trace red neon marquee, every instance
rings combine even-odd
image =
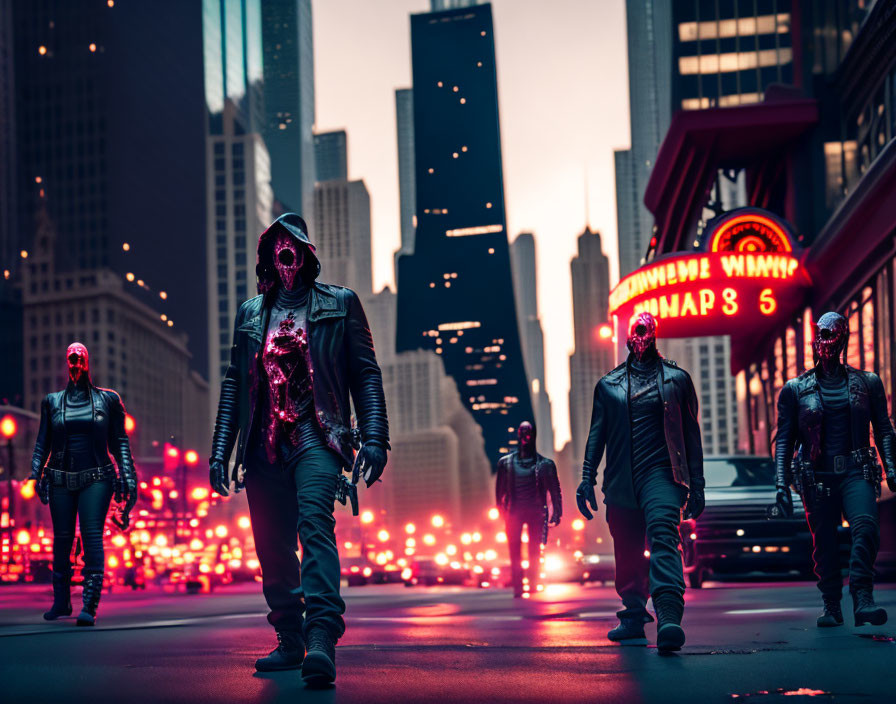
[[[610,294],[610,314],[617,316],[623,328],[633,316],[643,311],[651,312],[659,320],[658,333],[661,337],[691,337],[726,334],[759,339],[802,306],[810,280],[795,254],[788,227],[769,213],[751,207],[728,212],[711,224],[703,240],[709,245],[706,251],[666,255],[640,268],[620,281]]]

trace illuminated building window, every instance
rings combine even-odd
[[[464,98],[460,98],[460,102],[461,104],[465,104],[466,103],[466,99]]]
[[[497,379],[491,378],[489,379],[470,379],[466,380],[466,385],[471,387],[478,386],[488,386],[497,385]]]
[[[683,42],[710,39],[738,37],[751,37],[758,34],[787,34],[790,30],[790,13],[780,13],[776,15],[763,15],[756,17],[744,17],[736,19],[725,19],[717,21],[689,22],[683,22],[678,25],[679,40]]]
[[[477,328],[481,327],[481,321],[462,321],[460,322],[452,322],[439,324],[437,328],[441,331],[451,330],[449,331]],[[469,352],[473,350],[468,347]]]
[[[679,57],[679,73],[683,75],[704,74],[712,74],[754,69],[762,67],[783,65],[792,62],[792,49],[787,46],[779,49],[770,49],[747,52],[732,52],[720,54],[709,54],[697,56],[687,56]]]
[[[497,233],[503,232],[503,225],[499,224],[494,224],[492,225],[476,226],[464,228],[451,229],[446,231],[446,236],[451,237],[473,236],[477,235]],[[493,254],[493,249],[488,252]]]

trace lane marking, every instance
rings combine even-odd
[[[764,614],[791,612],[813,611],[813,608],[809,607],[782,607],[778,608],[749,609],[731,610],[723,612],[728,615],[741,615]]]

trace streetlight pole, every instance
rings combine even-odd
[[[8,499],[7,504],[9,520],[8,523],[8,530],[10,538],[10,544],[12,543],[14,516],[15,514],[15,500],[12,480],[14,471],[14,452],[13,439],[17,432],[17,425],[15,419],[12,415],[6,415],[0,421],[0,434],[7,439],[7,450],[8,454],[7,471],[7,479]]]

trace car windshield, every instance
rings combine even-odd
[[[774,462],[771,458],[753,457],[725,457],[723,458],[709,458],[704,460],[704,474],[707,486],[719,488],[726,487],[762,486],[774,486],[775,480]]]

